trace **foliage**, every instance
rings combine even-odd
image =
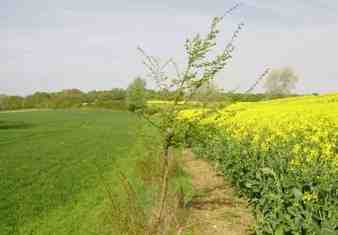
[[[106,91],[96,91],[84,92],[77,89],[64,90],[59,92],[37,92],[31,95],[25,97],[0,95],[0,110],[36,109],[55,109],[78,108],[100,108],[116,110],[126,110],[126,89],[116,88]],[[205,88],[203,86],[197,90],[196,95],[189,97],[189,102],[199,101],[203,102],[207,101],[216,102],[223,102],[230,103],[242,101],[256,101],[274,99],[294,95],[282,95],[260,94],[250,94],[240,93],[224,92],[213,87]],[[175,96],[175,91],[145,89],[145,100],[157,100],[165,102],[172,101]],[[152,113],[152,107],[149,111]],[[155,109],[154,112],[159,110]]]
[[[296,94],[287,94],[289,95],[283,94],[274,94],[256,93],[257,94],[243,93],[227,92],[222,94],[222,99],[220,100],[227,101],[229,102],[227,103],[244,102],[254,102],[267,100],[271,100],[275,99],[284,98],[288,97],[297,96]]]
[[[137,78],[128,86],[126,100],[128,110],[133,112],[139,110],[144,109],[146,102],[146,82],[140,78]]]
[[[212,53],[215,48],[217,36],[219,32],[218,28],[224,16],[220,17],[215,17],[212,21],[210,31],[204,36],[197,34],[191,39],[187,39],[185,43],[185,50],[187,58],[187,63],[184,69],[180,70],[177,64],[171,59],[162,62],[159,58],[149,55],[141,48],[138,49],[144,57],[143,63],[149,72],[148,77],[155,82],[160,93],[169,95],[166,100],[170,100],[172,104],[163,106],[163,109],[157,113],[155,122],[148,114],[147,106],[138,113],[160,131],[164,140],[162,146],[163,154],[162,159],[163,163],[161,195],[159,201],[159,208],[156,217],[154,227],[155,234],[162,234],[167,216],[164,211],[168,202],[168,189],[169,173],[170,151],[180,145],[179,138],[181,131],[176,117],[179,112],[184,106],[183,104],[190,100],[202,88],[213,81],[218,73],[223,69],[232,57],[232,53],[234,49],[233,42],[244,24],[239,24],[230,41],[219,53]],[[173,67],[176,73],[174,76],[169,75],[169,67]]]
[[[0,110],[34,109],[55,109],[78,108],[103,108],[117,110],[126,110],[125,101],[126,91],[123,89],[115,88],[109,91],[91,91],[87,93],[81,91],[77,89],[70,89],[57,92],[37,92],[31,95],[25,97],[15,96],[0,96]]]
[[[308,96],[253,103],[239,103],[232,105],[213,114],[205,115],[209,110],[194,109],[181,112],[179,116],[185,126],[190,122],[190,128],[195,129],[195,134],[191,136],[194,148],[200,155],[216,161],[223,171],[244,194],[248,196],[256,207],[258,224],[256,230],[257,234],[336,234],[338,230],[338,141],[338,93],[320,96]]]
[[[171,59],[163,62],[156,57],[147,55],[143,49],[139,48],[140,51],[144,57],[144,61],[143,62],[149,72],[148,78],[153,79],[157,84],[159,92],[171,91],[169,100],[173,101],[171,105],[166,106],[166,111],[159,113],[161,122],[160,127],[164,134],[173,137],[176,115],[182,108],[181,104],[187,102],[202,89],[213,81],[217,73],[223,69],[231,58],[234,47],[233,43],[238,34],[243,26],[243,24],[239,24],[230,41],[224,48],[222,51],[215,55],[211,54],[216,45],[216,40],[219,33],[218,27],[224,17],[215,17],[212,22],[210,30],[203,38],[200,34],[196,34],[192,39],[186,39],[185,45],[187,60],[187,66],[181,71],[180,71],[177,64]],[[176,74],[175,76],[169,76],[168,68],[170,65],[174,67]]]
[[[9,110],[22,109],[24,106],[24,98],[23,98],[19,96],[0,96],[0,110]]]
[[[223,94],[222,92],[217,86],[214,82],[209,81],[197,89],[194,96],[194,100],[200,101],[203,103],[214,102],[223,100]]]
[[[297,83],[299,79],[298,77],[290,67],[285,67],[287,68],[276,69],[272,70],[267,77],[265,81],[264,87],[266,88],[266,92],[269,94],[276,95],[286,95],[290,94],[293,89],[295,88],[295,84]]]
[[[150,235],[154,234],[153,227],[154,220],[153,215],[154,210],[157,206],[158,199],[161,183],[161,161],[162,149],[157,147],[164,141],[158,135],[158,131],[148,124],[141,121],[134,126],[137,137],[131,150],[129,155],[133,156],[133,174],[128,177],[123,173],[124,169],[119,170],[120,179],[117,184],[106,184],[106,189],[109,200],[110,208],[110,220],[107,224],[111,225],[113,234],[121,234],[136,235],[143,234]],[[182,199],[177,192],[188,193],[191,191],[190,183],[187,177],[176,161],[171,161],[169,169],[170,178],[168,182],[168,191],[170,197],[166,204],[165,213],[168,215],[162,227],[161,232],[165,234],[175,234],[176,228],[182,224],[185,218],[181,216],[184,212],[183,208],[178,206]],[[180,157],[176,151],[171,154],[175,154],[175,159]]]

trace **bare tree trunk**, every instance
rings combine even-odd
[[[165,207],[166,198],[168,189],[168,182],[169,164],[169,156],[168,152],[164,155],[163,164],[163,172],[162,185],[160,201],[159,219],[159,221],[161,221],[163,216],[163,212]]]
[[[155,224],[154,229],[155,234],[160,234],[160,231],[162,223],[164,222],[166,202],[167,202],[168,186],[169,170],[170,152],[170,148],[171,134],[168,134],[164,144],[164,151],[162,161],[163,159],[162,174],[162,181],[160,194],[159,207],[159,211],[156,220]]]

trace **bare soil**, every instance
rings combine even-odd
[[[187,206],[189,209],[189,216],[186,227],[195,235],[206,235],[210,234],[215,235],[245,235],[250,234],[251,229],[255,222],[254,218],[249,208],[246,200],[235,195],[234,190],[229,183],[225,181],[223,176],[214,169],[207,161],[200,159],[195,159],[191,151],[187,150],[183,159],[183,168],[191,177],[194,190],[194,196]]]

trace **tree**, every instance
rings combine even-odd
[[[194,99],[198,101],[204,102],[209,101],[214,102],[220,100],[222,95],[222,92],[213,81],[208,81],[210,82],[207,82],[197,89]]]
[[[146,103],[146,82],[142,79],[138,77],[128,86],[127,90],[126,101],[128,110],[132,111],[132,112],[143,109],[145,107]]]
[[[1,96],[0,103],[0,109],[3,110],[13,110],[20,109],[24,108],[24,98],[19,96]]]
[[[113,88],[110,92],[111,94],[111,98],[114,100],[123,100],[125,99],[126,93],[124,89],[118,88]]]
[[[264,87],[265,87],[267,93],[273,95],[286,95],[290,94],[293,89],[295,89],[295,85],[298,81],[299,80],[298,76],[294,73],[293,69],[289,67],[285,67],[285,68],[276,69],[272,70],[270,74],[267,77],[265,81]]]
[[[162,151],[162,182],[160,190],[159,203],[158,210],[153,228],[154,234],[161,234],[161,227],[165,222],[165,218],[164,211],[166,207],[168,193],[169,163],[171,153],[175,147],[180,144],[178,141],[181,135],[180,123],[177,117],[178,113],[183,109],[182,103],[189,102],[196,94],[201,89],[214,81],[217,75],[228,63],[232,59],[232,55],[234,50],[234,42],[244,24],[240,23],[227,44],[220,51],[216,52],[216,40],[219,33],[218,27],[226,15],[230,13],[240,5],[236,5],[222,16],[214,18],[211,25],[210,31],[204,36],[197,34],[192,38],[186,40],[185,44],[186,64],[182,70],[180,70],[178,64],[171,59],[163,61],[156,57],[148,55],[141,47],[139,50],[144,57],[143,63],[149,72],[148,76],[156,83],[159,91],[170,91],[172,104],[165,107],[165,111],[159,112],[155,119],[154,119],[142,110],[138,113],[141,115],[160,131],[163,142],[161,147]],[[172,75],[169,67],[173,68],[176,74]]]
[[[25,98],[25,108],[47,108],[50,106],[51,100],[51,94],[50,94],[46,92],[35,92],[34,94],[30,95]]]

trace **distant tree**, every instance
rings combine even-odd
[[[53,108],[76,108],[81,106],[83,102],[87,102],[86,101],[85,93],[78,89],[66,89],[59,92],[54,93],[53,102]]]
[[[268,76],[267,77],[265,81],[264,87],[265,87],[267,93],[273,95],[286,95],[290,94],[293,89],[295,89],[295,84],[297,83],[299,79],[298,77],[295,73],[292,68],[288,67],[284,67],[286,68],[276,69],[272,70]]]
[[[6,95],[0,95],[0,110],[4,110],[5,109],[4,104],[6,99]]]
[[[124,100],[126,95],[126,91],[124,89],[118,88],[113,88],[110,93],[111,93],[112,99],[115,100]]]
[[[0,106],[1,110],[13,110],[20,109],[24,108],[24,98],[19,96],[3,96],[1,97]]]
[[[30,95],[25,98],[25,108],[48,108],[50,105],[51,100],[51,96],[49,93],[45,92],[35,92],[34,94]]]
[[[143,79],[139,78],[136,78],[128,87],[127,89],[126,102],[128,109],[133,112],[144,108],[146,104],[146,83]]]
[[[213,81],[207,81],[207,82],[201,85],[196,91],[194,97],[196,100],[204,102],[209,101],[217,101],[221,99],[222,97],[222,92]]]

